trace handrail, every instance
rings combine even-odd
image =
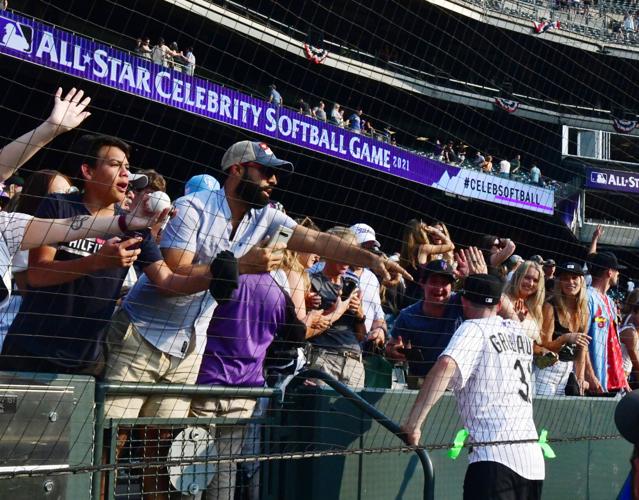
[[[280,389],[255,387],[235,387],[176,384],[126,383],[97,382],[95,392],[95,418],[94,449],[94,464],[101,464],[104,442],[104,404],[107,395],[138,394],[144,394],[148,395],[157,394],[177,396],[178,395],[186,395],[193,396],[197,395],[220,396],[250,397],[254,398],[263,397],[273,397],[280,394]],[[92,499],[100,500],[102,472],[98,470],[93,473],[92,480]]]
[[[317,379],[321,380],[328,385],[338,393],[376,421],[403,441],[401,428],[397,423],[391,420],[376,408],[348,387],[323,371],[313,368],[309,368],[299,373],[298,377],[309,379]],[[424,483],[423,500],[434,500],[434,472],[432,462],[426,450],[422,448],[415,448],[415,452],[421,462],[424,473]]]

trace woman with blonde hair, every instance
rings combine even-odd
[[[455,247],[447,233],[434,226],[442,226],[447,231],[443,223],[437,223],[433,226],[429,226],[420,220],[412,219],[408,223],[404,231],[400,259],[400,265],[410,273],[414,281],[406,283],[405,299],[403,308],[422,299],[423,292],[419,284],[420,266],[424,266],[429,262],[438,258],[438,255],[452,253]]]
[[[542,309],[545,296],[544,275],[540,265],[532,261],[525,261],[515,272],[511,280],[508,284],[502,302],[502,309],[500,313],[503,317],[520,321],[529,337],[536,341],[540,338],[541,325],[543,320]]]
[[[306,339],[310,338],[320,333],[328,327],[330,322],[328,318],[323,315],[323,310],[316,308],[320,305],[318,295],[312,291],[308,270],[319,261],[319,256],[315,254],[296,252],[285,249],[280,269],[272,273],[275,280],[289,296],[294,306],[297,317],[306,327]],[[319,229],[309,217],[297,221],[300,226],[319,231]]]
[[[568,262],[559,266],[556,271],[557,280],[553,296],[543,304],[543,319],[540,345],[550,352],[537,358],[535,369],[535,393],[539,395],[555,396],[566,395],[582,395],[584,388],[584,375],[586,358],[590,337],[585,333],[588,329],[590,321],[586,284],[582,267],[574,262]],[[571,373],[574,373],[575,383],[569,383]]]

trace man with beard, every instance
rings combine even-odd
[[[598,394],[609,392],[613,393],[630,389],[623,368],[622,355],[617,326],[617,310],[614,302],[607,294],[608,290],[618,284],[619,270],[625,268],[619,264],[615,255],[610,252],[600,252],[589,255],[588,267],[592,277],[592,285],[588,287],[588,300],[590,315],[590,327],[588,333],[592,340],[589,346],[589,355],[586,365],[586,379],[591,393]]]
[[[216,191],[199,191],[180,198],[175,203],[178,213],[164,230],[160,246],[167,265],[176,272],[189,275],[208,275],[219,253],[229,250],[236,257],[240,274],[266,273],[277,269],[283,258],[283,243],[270,248],[268,242],[282,226],[294,229],[287,246],[293,251],[313,253],[370,269],[386,280],[390,277],[388,272],[403,272],[399,266],[354,245],[345,245],[338,237],[299,226],[284,213],[269,206],[273,191],[282,177],[293,172],[293,164],[277,158],[266,143],[245,140],[233,144],[224,154],[221,165],[225,177],[223,189]],[[108,338],[110,345],[106,377],[108,381],[195,384],[207,336],[207,329],[217,303],[207,292],[181,296],[162,295],[149,280],[143,276],[130,291],[112,325]],[[162,418],[178,418],[187,416],[191,398],[135,395],[113,397],[107,400],[105,408],[107,418],[135,418],[139,416],[156,416]],[[167,491],[160,484],[165,477],[148,475],[144,478],[155,486],[153,491]],[[147,458],[160,455],[159,447],[152,451],[147,447]],[[126,435],[121,435],[118,444],[123,445]],[[240,333],[228,332],[229,337]]]

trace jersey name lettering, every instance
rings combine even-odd
[[[515,338],[507,337],[500,332],[496,335],[492,335],[488,338],[497,353],[501,353],[505,351],[509,351],[531,355],[532,353],[532,345],[531,340],[520,335],[515,336]]]

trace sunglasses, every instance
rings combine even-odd
[[[282,172],[278,169],[270,166],[265,166],[256,162],[246,162],[239,164],[245,167],[251,167],[259,169],[267,179],[271,178],[273,176],[280,177]]]

